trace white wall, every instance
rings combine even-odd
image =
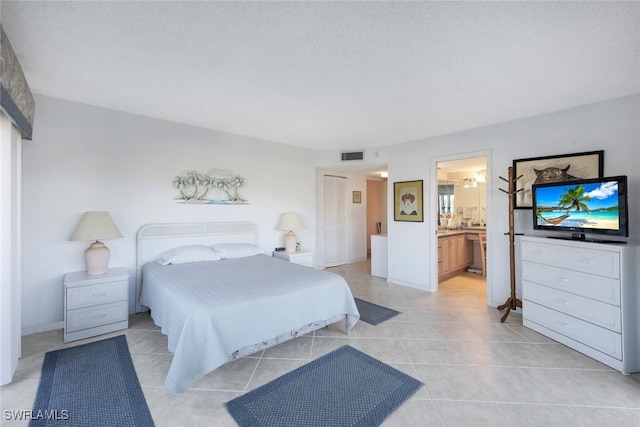
[[[315,175],[311,151],[241,136],[226,134],[45,97],[38,95],[33,140],[24,146],[23,155],[22,325],[24,334],[60,327],[63,319],[63,299],[62,282],[64,273],[85,270],[83,252],[90,242],[69,242],[69,237],[83,213],[92,210],[108,210],[124,235],[123,239],[104,241],[111,250],[110,266],[123,266],[130,272],[130,308],[134,307],[135,234],[143,224],[159,222],[250,220],[258,224],[259,246],[267,252],[283,244],[283,232],[276,229],[281,213],[292,210],[298,212],[306,228],[295,232],[306,248],[315,249]],[[188,169],[206,172],[214,168],[229,169],[245,178],[248,184],[241,191],[249,200],[249,205],[179,205],[173,198],[178,192],[172,185],[173,177]]]
[[[290,210],[299,212],[306,228],[296,233],[307,249],[311,244],[321,254],[321,219],[316,217],[317,210],[321,212],[318,178],[323,171],[342,166],[337,151],[314,152],[289,146],[175,124],[38,96],[33,141],[23,148],[23,334],[44,330],[62,320],[62,278],[65,272],[84,270],[83,252],[88,243],[66,241],[85,210],[109,210],[126,238],[106,242],[112,251],[111,266],[124,266],[133,276],[135,259],[135,232],[142,225],[151,222],[249,220],[258,223],[260,245],[266,250],[282,244],[282,233],[275,229],[280,213]],[[505,185],[498,176],[505,176],[514,159],[605,149],[605,175],[627,174],[629,178],[631,243],[640,243],[640,173],[638,169],[640,132],[640,95],[619,99],[520,120],[378,149],[365,150],[365,164],[387,164],[389,172],[388,210],[389,256],[389,281],[430,290],[435,262],[435,235],[429,231],[437,224],[430,191],[438,186],[431,179],[433,159],[467,153],[488,152],[487,216],[490,241],[488,303],[495,306],[503,303],[509,295],[509,272],[507,231],[508,199],[499,189]],[[216,167],[230,169],[248,179],[245,193],[252,204],[245,206],[188,206],[175,204],[171,179],[185,169],[208,170]],[[393,222],[393,181],[424,179],[425,199],[425,223]],[[516,231],[533,235],[529,210],[518,210],[516,217]],[[364,212],[366,181],[354,178],[351,190],[362,190]],[[349,257],[355,260],[367,251],[365,237]],[[355,208],[354,227],[361,220],[363,237],[366,229]]]
[[[498,190],[507,186],[499,177],[505,177],[514,159],[599,150],[604,149],[604,175],[627,175],[629,179],[629,194],[630,244],[640,243],[640,143],[640,95],[623,98],[520,120],[388,147],[389,188],[393,182],[420,179],[424,180],[425,193],[435,187],[431,165],[434,158],[463,153],[476,153],[481,150],[489,151],[487,208],[489,241],[489,261],[488,304],[495,306],[503,303],[509,295],[509,268],[508,239],[504,234],[508,229],[508,197]],[[432,231],[436,222],[433,196],[427,195],[425,199],[425,223],[409,223],[389,221],[389,281],[425,289],[432,289],[431,277],[437,276],[432,271],[435,265],[435,235]],[[534,234],[530,210],[516,210],[516,232]],[[390,219],[393,211],[393,195],[391,190],[388,195]]]

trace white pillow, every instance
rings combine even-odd
[[[221,244],[217,244],[212,246],[213,250],[223,258],[225,259],[238,258],[252,256],[257,255],[265,253],[254,244],[240,243],[223,243]]]
[[[177,264],[210,261],[216,261],[221,259],[221,256],[208,247],[203,245],[192,245],[175,248],[167,251],[157,257],[156,260],[160,265]]]

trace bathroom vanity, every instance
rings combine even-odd
[[[479,257],[476,253],[478,249],[479,233],[486,233],[486,228],[475,227],[452,230],[438,231],[438,281],[446,280],[457,275],[478,264]]]

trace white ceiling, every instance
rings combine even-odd
[[[3,0],[1,20],[34,93],[314,149],[359,149],[396,144],[633,94],[640,93],[640,2],[187,2],[122,1],[110,2],[16,2]]]

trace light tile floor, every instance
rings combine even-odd
[[[359,322],[349,336],[333,326],[223,366],[201,379],[182,397],[175,397],[162,385],[172,357],[167,351],[167,341],[146,313],[131,316],[129,329],[125,331],[136,370],[156,426],[235,426],[223,403],[347,343],[421,380],[425,385],[386,420],[383,426],[633,426],[640,427],[640,374],[624,375],[522,326],[520,312],[512,312],[504,324],[499,322],[502,313],[485,305],[485,282],[477,275],[466,273],[440,284],[440,292],[433,294],[397,285],[369,275],[370,262],[361,262],[330,269],[345,277],[356,297],[399,310],[401,314],[375,327]],[[45,352],[90,341],[86,340],[64,345],[62,329],[23,337],[23,353],[13,383],[0,388],[3,426],[27,425],[27,422],[6,421],[4,410],[31,409],[38,386],[41,366]]]

